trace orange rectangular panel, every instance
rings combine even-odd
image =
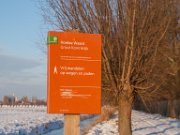
[[[101,35],[97,34],[76,33],[72,32],[54,32],[52,31],[48,33],[48,90],[47,95],[48,99],[47,103],[48,109],[48,113],[77,114],[83,113],[84,114],[96,114],[100,113],[101,109],[101,44],[102,42]]]

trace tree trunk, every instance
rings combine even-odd
[[[119,123],[118,127],[119,135],[132,135],[131,118],[132,108],[134,98],[133,91],[133,90],[129,82],[130,81],[125,81],[122,92],[121,93],[119,96]]]
[[[132,101],[130,100],[125,99],[127,98],[121,97],[120,96],[119,103],[119,126],[118,124],[119,128],[119,134],[122,135],[132,135],[131,120],[132,105]]]
[[[169,99],[168,102],[168,116],[172,118],[176,118],[176,113],[174,100],[173,99]]]

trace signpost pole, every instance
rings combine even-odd
[[[78,114],[65,114],[64,117],[64,135],[80,135],[80,115]]]
[[[80,135],[80,115],[78,114],[64,114],[64,135]],[[68,31],[71,32],[80,32],[77,30],[70,30],[72,31]]]

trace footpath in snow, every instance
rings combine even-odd
[[[157,114],[153,115],[142,112],[137,111],[133,111],[132,114],[132,125],[133,135],[180,135],[180,121],[175,119],[167,118],[161,116]],[[87,135],[118,135],[118,126],[117,124],[118,120],[117,113],[115,113],[115,115],[111,120],[100,123],[95,126],[89,131]]]

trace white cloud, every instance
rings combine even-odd
[[[21,58],[14,56],[0,54],[0,73],[10,73],[22,71],[26,69],[29,69],[37,67],[41,65],[41,63],[33,60],[22,58]]]
[[[18,96],[23,96],[23,95],[43,97],[46,95],[46,65],[40,62],[34,60],[23,58],[22,58],[15,56],[0,54],[0,99],[1,99],[3,95],[7,95],[13,93]]]

